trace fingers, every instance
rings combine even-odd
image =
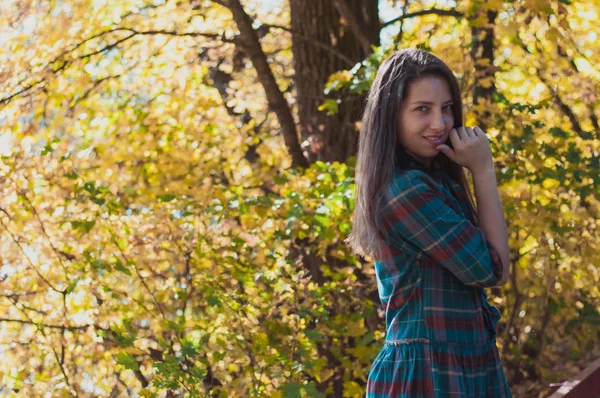
[[[463,140],[471,139],[476,138],[481,135],[485,135],[485,133],[477,126],[474,127],[474,128],[461,126],[453,130],[457,130],[457,134],[460,139]]]
[[[460,137],[456,128],[454,128],[450,131],[449,136],[450,140],[451,138],[451,142],[460,141]]]

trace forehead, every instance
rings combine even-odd
[[[410,102],[416,102],[420,101],[437,103],[438,102],[442,103],[447,101],[452,100],[452,94],[449,86],[447,82],[443,77],[435,76],[426,76],[414,80],[409,84],[405,99],[403,100]]]

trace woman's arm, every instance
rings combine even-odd
[[[494,167],[491,166],[475,170],[471,170],[476,198],[479,227],[483,230],[487,240],[494,246],[500,256],[502,264],[502,276],[496,285],[503,285],[508,280],[510,273],[510,267],[508,237],[507,228],[499,195]]]
[[[448,203],[438,185],[426,172],[419,170],[408,170],[394,177],[384,194],[385,205],[382,210],[382,222],[387,227],[389,243],[402,251],[421,252],[441,266],[447,269],[463,283],[468,286],[481,287],[496,286],[502,277],[503,264],[500,255],[494,248],[492,243],[486,240],[485,231],[471,222],[469,218],[459,213]]]

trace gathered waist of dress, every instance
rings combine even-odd
[[[495,336],[488,341],[466,342],[440,341],[423,338],[411,338],[395,340],[391,339],[384,341],[384,345],[389,346],[398,346],[414,344],[426,344],[437,345],[460,346],[476,346],[489,345],[491,346],[496,344]]]

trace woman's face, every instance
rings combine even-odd
[[[425,165],[430,166],[432,160],[440,151],[435,147],[448,141],[450,131],[454,126],[453,102],[450,88],[447,82],[443,77],[433,76],[429,76],[415,79],[409,84],[406,95],[401,103],[398,130],[398,137],[407,152]]]

